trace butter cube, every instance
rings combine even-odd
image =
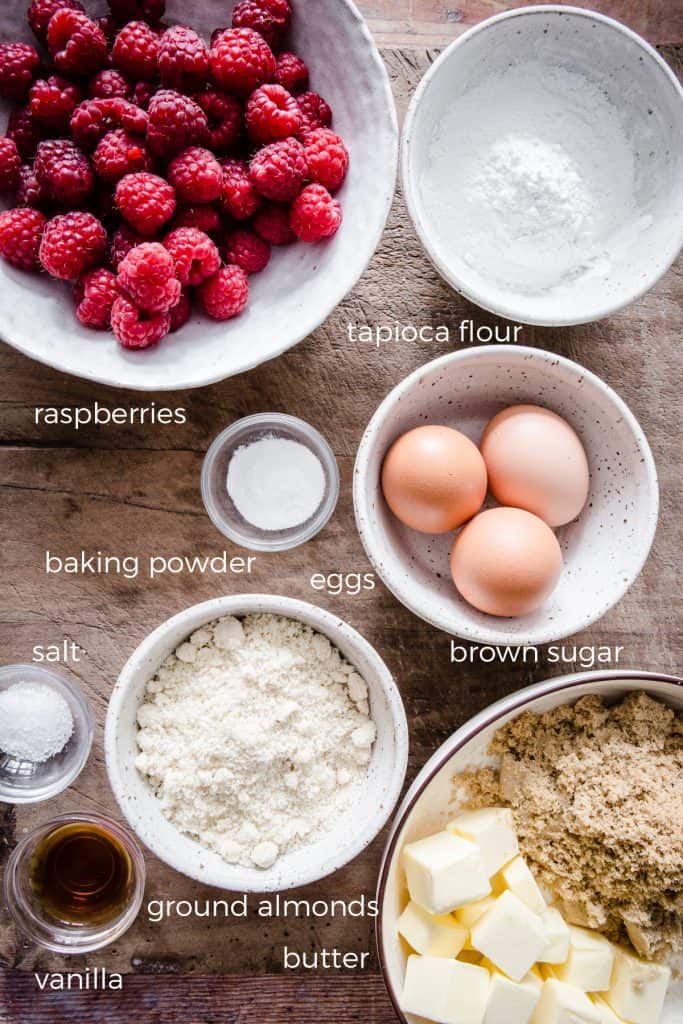
[[[542,987],[540,980],[533,975],[528,975],[520,982],[513,982],[495,969],[491,979],[490,993],[483,1024],[528,1024],[539,1001]]]
[[[455,912],[458,923],[468,930],[492,907],[496,899],[492,896],[488,896],[469,904],[459,909]]]
[[[520,982],[535,964],[546,945],[547,937],[541,919],[511,892],[507,891],[502,894],[480,920],[476,922],[471,931],[471,945],[485,956],[501,971],[514,981]]]
[[[405,846],[403,853],[403,858],[409,892],[412,899],[430,913],[437,915],[448,913],[466,904],[480,899],[489,894],[491,889],[479,848],[473,843],[448,831],[444,831]]]
[[[538,1003],[530,1024],[601,1024],[598,1010],[585,993],[574,987],[554,979],[550,979],[545,981]]]
[[[398,920],[398,931],[417,953],[427,956],[455,958],[460,953],[468,938],[468,930],[460,925],[451,914],[435,916],[429,914],[418,904],[411,900]]]
[[[601,1020],[601,1024],[625,1024],[625,1022],[615,1014],[601,996],[595,996],[593,999],[595,1005],[600,1015]]]
[[[671,975],[670,969],[663,965],[643,961],[623,949],[617,949],[611,981],[605,1000],[617,1015],[632,1024],[659,1024]]]
[[[404,1013],[411,1013],[441,1024],[483,1024],[490,984],[488,971],[480,967],[443,958],[410,956],[408,960],[401,1004]]]
[[[512,812],[508,809],[495,807],[461,813],[447,825],[447,829],[477,844],[480,848],[487,874],[490,878],[518,854],[519,850]]]
[[[570,944],[570,930],[561,913],[555,907],[550,907],[540,914],[547,935],[547,944],[542,954],[539,958],[540,962],[548,964],[563,964],[569,956]]]
[[[615,957],[614,947],[605,937],[596,932],[574,926],[569,926],[571,936],[569,954],[567,961],[555,968],[555,974],[559,980],[575,986],[585,992],[605,992],[610,986]]]
[[[503,887],[508,889],[512,892],[535,913],[540,914],[546,909],[546,902],[537,884],[533,875],[526,862],[522,857],[518,856],[506,865],[499,873],[497,879]]]

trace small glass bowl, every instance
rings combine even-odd
[[[7,864],[4,884],[6,904],[11,915],[17,925],[26,936],[46,949],[63,954],[83,954],[100,949],[114,941],[131,927],[138,915],[144,895],[146,872],[143,854],[135,839],[125,828],[104,815],[85,814],[61,815],[42,825],[21,840],[12,853]],[[31,883],[31,862],[38,844],[59,826],[82,823],[95,825],[111,833],[122,845],[130,857],[131,881],[125,905],[117,916],[103,924],[92,925],[68,923],[59,920],[44,910],[34,893]]]
[[[202,497],[208,514],[219,531],[239,545],[249,549],[270,552],[292,549],[313,538],[329,521],[337,504],[340,486],[338,465],[330,446],[320,433],[304,421],[288,415],[273,413],[254,415],[238,420],[220,434],[210,447],[204,461],[201,480]],[[265,531],[248,522],[237,510],[227,491],[228,468],[235,450],[265,437],[277,437],[295,441],[304,445],[316,455],[322,465],[325,477],[325,491],[319,507],[309,519],[293,528],[276,531]]]
[[[48,686],[60,694],[68,704],[73,718],[73,732],[62,751],[44,763],[35,763],[15,757],[0,750],[0,801],[17,804],[39,802],[54,796],[68,787],[79,775],[86,763],[92,746],[94,725],[90,709],[80,689],[71,681],[50,669],[30,664],[17,664],[0,668],[0,691],[5,691],[18,682],[33,682]]]

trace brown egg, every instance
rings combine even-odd
[[[486,493],[487,479],[485,464],[477,447],[462,433],[446,426],[422,426],[408,432],[395,441],[385,457],[381,479],[383,494],[392,512],[404,524],[419,532],[439,534],[453,530],[473,516],[481,507]]]
[[[513,617],[527,615],[541,606],[557,585],[562,569],[562,555],[556,536],[544,521],[529,512],[515,508],[493,508],[481,513],[465,526],[456,539],[451,552],[451,574],[456,587],[465,600],[482,612],[501,617]]]

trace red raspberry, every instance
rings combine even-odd
[[[290,215],[290,225],[297,237],[304,242],[316,242],[333,236],[339,228],[342,220],[342,212],[340,203],[334,199],[323,185],[315,183],[306,187],[292,204]]]
[[[141,81],[134,86],[131,99],[134,104],[146,111],[152,98],[156,90],[156,86],[149,82]]]
[[[16,192],[19,186],[21,170],[21,158],[15,142],[11,138],[0,136],[0,192]]]
[[[24,99],[39,68],[41,63],[38,53],[34,47],[28,44],[20,42],[0,43],[0,97],[14,101],[19,101]]]
[[[160,42],[159,37],[145,21],[132,21],[123,27],[115,39],[111,55],[112,64],[133,80],[153,81],[157,75],[157,60]]]
[[[185,204],[202,204],[209,203],[219,198],[222,189],[223,175],[221,166],[209,150],[199,147],[190,147],[179,154],[168,166],[168,180],[175,189],[178,200]]]
[[[230,26],[225,26],[223,27],[218,27],[213,30],[211,34],[210,41],[210,48],[214,47],[218,39],[226,32],[230,30]]]
[[[85,77],[101,69],[106,65],[108,57],[108,47],[106,38],[98,24],[79,11],[66,8],[61,8],[55,12],[48,25],[48,46],[53,58],[56,69],[61,73],[78,77]]]
[[[270,259],[271,252],[270,245],[255,233],[245,229],[237,228],[228,235],[225,248],[225,258],[227,263],[239,266],[248,274],[258,273],[264,270]]]
[[[28,164],[23,164],[20,170],[19,183],[17,188],[16,197],[17,205],[23,207],[30,207],[38,209],[46,207],[49,202],[49,197],[36,178],[32,165]]]
[[[115,271],[118,271],[118,267],[124,258],[132,249],[148,240],[142,235],[135,231],[129,226],[124,224],[114,232],[111,239],[109,253],[109,259]]]
[[[223,171],[223,182],[220,200],[221,209],[229,216],[237,220],[245,220],[252,216],[261,206],[263,201],[252,182],[249,173],[249,169],[245,161],[234,159],[226,159],[221,162]]]
[[[198,295],[204,309],[211,318],[220,321],[226,321],[240,315],[247,305],[249,294],[249,286],[247,276],[241,268],[236,266],[226,266],[217,271],[215,275],[201,285],[198,290]]]
[[[42,235],[46,222],[45,216],[37,210],[25,208],[23,209],[13,209],[0,213],[0,256],[11,265],[23,270],[37,269],[39,264],[38,258]]]
[[[29,107],[23,107],[12,112],[9,117],[7,129],[7,134],[16,144],[23,159],[28,160],[33,158],[42,136],[40,127],[33,116]]]
[[[255,187],[263,196],[274,201],[285,202],[293,200],[301,190],[307,175],[307,163],[305,150],[302,144],[294,137],[270,144],[263,148],[252,158],[249,169],[251,179]]]
[[[162,18],[165,12],[165,0],[108,0],[109,7],[114,18],[120,22],[127,22],[135,20],[142,20],[154,24]]]
[[[92,157],[95,172],[102,181],[109,184],[114,184],[127,174],[151,170],[153,165],[151,157],[146,147],[144,138],[132,134],[123,129],[117,129],[105,135],[100,141]]]
[[[216,241],[222,240],[223,231],[221,218],[217,210],[212,205],[202,205],[179,208],[171,223],[172,230],[185,227],[198,229],[211,237]]]
[[[106,69],[97,73],[91,80],[88,86],[88,94],[90,98],[119,98],[130,100],[132,93],[132,85],[126,77],[115,69]]]
[[[107,234],[99,220],[90,213],[80,212],[72,212],[54,218],[46,225],[40,246],[40,261],[43,267],[51,276],[64,280],[76,280],[87,270],[101,263],[106,254],[107,244]]]
[[[272,48],[277,48],[281,42],[291,22],[292,11],[288,0],[240,0],[233,9],[232,24],[234,28],[251,28],[260,34]]]
[[[257,88],[271,79],[276,70],[276,60],[269,46],[259,34],[250,28],[237,28],[228,30],[219,35],[210,52],[211,70],[214,81],[221,88],[229,92],[247,95]]]
[[[204,41],[191,29],[177,24],[166,31],[161,39],[158,57],[159,73],[163,85],[181,92],[190,92],[203,87],[206,83],[209,72],[209,52]]]
[[[70,128],[72,136],[79,146],[88,151],[95,148],[98,142],[107,134],[117,128],[123,128],[135,135],[144,135],[147,131],[148,115],[136,105],[120,98],[90,99],[80,104],[71,117]]]
[[[216,245],[208,235],[196,228],[187,227],[174,230],[165,238],[164,243],[175,265],[175,272],[181,283],[186,286],[198,286],[217,272],[221,264],[220,254]]]
[[[305,138],[304,143],[308,165],[308,176],[311,181],[321,183],[331,192],[336,191],[344,181],[349,167],[349,155],[343,140],[330,129],[320,128],[309,132]]]
[[[76,284],[74,294],[77,305],[76,316],[83,325],[94,330],[108,330],[111,325],[111,314],[114,301],[119,297],[120,293],[115,274],[105,268],[99,268],[85,273]]]
[[[290,244],[295,240],[295,236],[289,224],[289,207],[272,203],[267,203],[254,217],[252,224],[253,229],[259,236],[272,245],[281,246]]]
[[[148,313],[163,313],[168,311],[178,302],[181,292],[181,282],[176,278],[174,261],[171,255],[163,245],[155,242],[142,244],[131,250],[121,262],[118,269],[118,284],[129,296],[138,308]]]
[[[113,330],[120,344],[127,349],[145,349],[158,343],[169,333],[171,322],[170,313],[146,314],[142,311],[127,297],[121,296],[115,300],[112,308],[111,321]]]
[[[33,119],[51,131],[58,132],[66,132],[72,115],[76,107],[80,103],[82,96],[80,89],[70,81],[54,74],[46,80],[40,79],[35,82],[30,91],[30,109]]]
[[[299,56],[290,52],[283,52],[278,56],[276,69],[273,81],[281,85],[293,95],[297,95],[307,90],[309,83],[309,71],[307,66]]]
[[[29,24],[40,43],[47,44],[47,35],[49,22],[56,11],[63,8],[84,12],[84,6],[77,0],[33,0],[29,7],[27,16]]]
[[[170,312],[170,326],[169,333],[175,333],[183,327],[189,319],[191,312],[191,303],[190,296],[187,290],[183,290],[178,303],[174,306]]]
[[[131,226],[145,236],[154,235],[172,216],[176,207],[175,191],[165,180],[153,174],[142,172],[124,176],[117,186],[115,196],[116,205],[124,218]]]
[[[212,151],[219,156],[229,153],[239,140],[243,132],[244,118],[244,113],[242,105],[236,97],[214,90],[207,90],[197,94],[193,98],[207,115],[208,125],[208,143]]]
[[[250,97],[246,109],[246,123],[249,136],[254,142],[263,144],[284,139],[297,134],[302,124],[302,114],[294,97],[278,84],[267,84],[254,91]]]
[[[149,121],[147,133],[148,144],[152,154],[160,158],[169,159],[189,146],[205,144],[208,134],[208,122],[203,110],[189,97],[172,90],[163,89],[155,94],[149,104]]]
[[[34,164],[34,172],[39,184],[47,196],[65,208],[72,209],[82,207],[94,191],[94,177],[90,163],[85,154],[71,141],[65,139],[46,140],[39,145]]]
[[[297,97],[297,101],[302,113],[302,126],[299,134],[303,135],[309,131],[322,127],[329,127],[332,122],[332,110],[324,99],[315,92],[307,92]]]

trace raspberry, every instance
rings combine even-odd
[[[108,330],[111,325],[111,314],[114,301],[119,297],[120,293],[115,274],[105,268],[99,268],[88,272],[81,277],[75,287],[75,297],[77,305],[76,314],[79,321],[85,326],[95,330]]]
[[[164,243],[175,265],[175,273],[183,285],[198,286],[217,272],[221,264],[220,254],[216,245],[207,234],[195,228],[186,227],[174,230],[165,238]]]
[[[123,27],[115,39],[111,55],[112,64],[119,70],[134,80],[154,81],[157,74],[157,60],[160,42],[159,37],[145,21],[132,21]]]
[[[38,182],[49,198],[65,208],[72,209],[82,206],[94,191],[94,177],[88,158],[74,143],[65,139],[43,141],[39,146],[34,163],[34,172]]]
[[[127,22],[135,20],[142,20],[154,24],[162,18],[165,12],[165,0],[108,0],[109,7],[114,18],[120,22]]]
[[[258,273],[264,270],[270,259],[271,252],[270,245],[255,233],[245,229],[238,228],[229,233],[227,238],[225,250],[226,262],[240,267],[248,274]]]
[[[116,204],[124,219],[135,229],[145,236],[154,235],[173,215],[176,205],[175,191],[165,180],[153,174],[142,172],[125,176],[118,184],[115,196]]]
[[[146,111],[148,109],[150,101],[156,90],[155,86],[151,82],[140,81],[134,86],[131,99],[134,104]]]
[[[148,242],[133,248],[119,264],[117,281],[119,286],[125,291],[138,308],[148,313],[163,313],[168,311],[178,302],[181,292],[181,282],[176,278],[174,261],[171,255],[163,245],[155,242]]]
[[[250,138],[257,143],[264,144],[296,135],[301,126],[302,120],[301,112],[295,98],[281,86],[276,84],[269,84],[261,87],[253,92],[248,101],[246,109],[246,125]]]
[[[38,145],[42,137],[40,126],[36,121],[29,107],[23,107],[12,112],[9,117],[7,129],[7,134],[16,144],[23,159],[27,160],[32,159],[35,154]]]
[[[309,132],[305,138],[304,143],[308,165],[308,176],[311,181],[322,184],[331,192],[336,191],[344,181],[349,167],[349,154],[341,138],[329,129],[321,128]]]
[[[121,262],[130,251],[137,246],[148,240],[129,226],[124,224],[114,232],[110,242],[109,259],[116,272]]]
[[[191,302],[189,294],[187,290],[183,290],[178,303],[174,306],[170,312],[170,326],[169,333],[174,333],[181,329],[188,321],[191,313]]]
[[[95,172],[102,181],[110,184],[114,184],[127,174],[143,171],[152,170],[152,160],[146,147],[144,138],[132,134],[123,129],[117,129],[105,135],[100,141],[92,157]]]
[[[260,34],[272,48],[278,47],[291,22],[292,11],[288,0],[240,0],[233,9],[232,24],[234,28],[251,28]]]
[[[146,314],[142,311],[128,298],[123,295],[115,300],[112,308],[111,319],[112,328],[120,344],[127,349],[145,349],[158,343],[169,333],[171,322],[170,313]]]
[[[36,178],[32,165],[28,164],[23,164],[20,170],[19,183],[17,188],[16,197],[17,205],[23,207],[29,207],[40,209],[48,205],[49,201],[49,197]]]
[[[193,98],[206,114],[208,122],[208,143],[212,151],[216,154],[221,155],[229,153],[239,140],[243,132],[244,114],[242,105],[236,97],[214,90],[207,90],[197,94]]]
[[[106,69],[97,73],[91,80],[88,86],[88,94],[90,98],[121,98],[129,100],[132,94],[132,86],[128,79],[118,71],[114,69]]]
[[[282,141],[273,143],[260,150],[252,159],[249,169],[250,177],[256,189],[265,197],[275,201],[286,202],[294,199],[302,189],[307,173],[306,153],[302,144],[294,138],[289,138]]]
[[[71,117],[70,130],[75,142],[85,150],[94,149],[99,141],[107,134],[117,128],[123,128],[134,134],[145,135],[148,119],[147,113],[134,104],[120,98],[91,99],[80,104]]]
[[[342,220],[341,204],[334,199],[323,185],[315,183],[305,187],[292,205],[290,216],[290,225],[297,237],[304,242],[316,242],[333,236],[338,230]]]
[[[223,27],[218,27],[213,30],[211,34],[210,41],[210,48],[213,48],[220,37],[226,32],[230,30],[230,26],[225,26]]]
[[[190,98],[172,90],[163,90],[156,92],[149,105],[148,144],[153,155],[163,158],[170,158],[189,146],[201,145],[206,141],[208,133],[208,122],[203,110]]]
[[[223,182],[220,200],[220,206],[225,213],[236,220],[245,220],[252,216],[262,205],[262,198],[256,190],[250,178],[248,166],[244,161],[235,159],[222,160]]]
[[[21,168],[21,158],[15,142],[11,138],[0,136],[0,192],[15,192],[19,188]]]
[[[48,46],[57,71],[64,74],[85,77],[101,69],[106,65],[108,57],[108,47],[106,38],[99,25],[77,10],[62,8],[55,12],[48,25]]]
[[[77,0],[33,0],[28,11],[28,22],[34,33],[41,43],[47,44],[47,35],[49,22],[56,11],[63,8],[84,12],[84,6]]]
[[[221,88],[229,92],[248,95],[255,89],[269,81],[275,72],[276,60],[269,46],[259,34],[250,28],[237,28],[228,30],[219,35],[210,52],[211,71],[215,83]]]
[[[175,157],[168,167],[168,180],[175,189],[178,200],[186,204],[202,204],[209,203],[219,198],[222,188],[223,177],[221,165],[209,150],[199,147],[190,147]]]
[[[31,114],[35,121],[54,132],[66,132],[72,115],[82,96],[79,88],[67,79],[54,75],[46,79],[40,79],[35,82],[30,91],[29,97]]]
[[[328,104],[321,96],[314,92],[306,92],[296,98],[302,114],[302,126],[300,130],[301,136],[309,131],[322,127],[329,127],[332,122],[332,111]]]
[[[23,270],[37,270],[40,245],[46,219],[38,210],[26,209],[13,209],[0,213],[0,256],[11,265]]]
[[[281,246],[289,244],[295,240],[295,236],[289,224],[289,207],[272,203],[267,203],[255,216],[252,222],[253,229],[259,236],[272,245]]]
[[[190,92],[203,87],[206,83],[209,71],[209,53],[205,43],[196,32],[189,28],[178,25],[167,30],[162,37],[158,55],[158,64],[161,81],[163,85],[181,92]]]
[[[235,317],[242,313],[247,304],[249,295],[249,286],[247,276],[241,268],[236,266],[226,266],[218,270],[215,275],[201,285],[198,290],[198,295],[204,309],[211,318],[220,321],[226,321]]]
[[[43,233],[39,254],[42,267],[55,278],[66,280],[76,280],[87,270],[101,263],[106,254],[107,236],[104,228],[98,219],[88,212],[72,212],[54,218],[48,222]]]
[[[216,241],[221,241],[223,232],[221,219],[217,210],[212,205],[202,205],[183,207],[178,210],[171,223],[171,229],[175,229],[185,227],[198,229],[211,237]]]
[[[19,101],[25,97],[38,70],[41,62],[38,53],[34,47],[25,43],[15,42],[13,43],[0,43],[0,97],[10,100]]]
[[[290,52],[283,52],[278,57],[273,81],[281,85],[292,94],[296,95],[307,90],[309,82],[309,71],[307,66],[299,56]]]

